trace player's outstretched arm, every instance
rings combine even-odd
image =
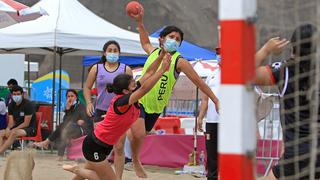
[[[144,12],[143,8],[141,6],[137,6],[137,8],[142,8],[138,11],[141,13],[135,14],[129,14],[130,16],[131,17],[136,20],[138,28],[139,36],[140,34],[140,42],[142,47],[148,55],[156,49],[156,47],[153,47],[150,41],[148,32],[147,31],[144,26],[143,20]]]
[[[186,74],[186,75],[198,88],[210,98],[215,104],[217,112],[219,112],[219,101],[218,99],[208,86],[199,76],[187,60],[180,58],[177,65],[177,70]]]
[[[134,91],[130,97],[129,101],[129,105],[134,103],[136,102],[148,92],[157,82],[162,76],[165,72],[169,70],[171,62],[171,59],[167,58],[164,58],[162,62],[162,67],[152,75],[152,76],[145,80],[145,82],[141,83],[141,87]]]

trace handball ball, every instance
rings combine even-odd
[[[126,7],[126,11],[128,15],[132,14],[135,15],[139,14],[141,11],[143,7],[142,6],[139,2],[135,1],[132,1],[128,3]]]

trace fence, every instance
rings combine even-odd
[[[194,116],[195,114],[196,104],[196,100],[184,100],[174,99],[170,99],[169,102],[168,106],[166,108],[165,114],[167,115],[184,116]],[[200,100],[199,103],[200,105]]]
[[[273,107],[271,111],[267,117],[259,122],[258,125],[258,131],[257,150],[256,154],[257,166],[257,173],[266,176],[274,164],[276,164],[282,154],[282,130],[280,121],[279,102],[275,101],[273,104]]]

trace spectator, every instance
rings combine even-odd
[[[2,139],[7,138],[5,142],[0,146],[0,153],[3,153],[6,149],[12,145],[14,141],[17,137],[34,136],[36,135],[36,120],[35,111],[33,108],[31,101],[28,100],[23,97],[23,88],[17,85],[15,85],[11,87],[12,99],[13,101],[9,104],[8,108],[9,114],[9,123],[6,129],[4,134],[1,134],[0,138]]]
[[[86,113],[86,107],[80,103],[77,92],[73,89],[69,89],[66,94],[67,98],[65,114],[63,118],[63,121],[51,135],[45,140],[41,142],[35,143],[34,142],[34,146],[47,148],[50,143],[57,141],[59,161],[63,160],[65,149],[70,140],[76,138],[80,137],[87,134],[91,132],[92,128],[92,123]]]

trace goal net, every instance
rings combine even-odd
[[[258,143],[257,161],[268,161],[265,171],[262,175],[267,175],[269,169],[279,179],[320,179],[320,112],[319,99],[320,93],[319,89],[320,83],[320,59],[319,48],[320,38],[319,34],[320,24],[320,0],[283,0],[279,1],[275,0],[269,1],[258,0],[258,20],[256,25],[257,37],[257,47],[261,47],[269,38],[274,37],[286,38],[291,42],[282,54],[278,55],[272,55],[265,61],[265,65],[270,64],[276,85],[272,87],[263,88],[263,91],[268,94],[278,94],[279,97],[273,98],[276,102],[270,115],[261,121],[259,125],[261,139],[271,141],[270,149],[265,148],[261,150]],[[271,151],[279,146],[271,146],[274,140],[282,141],[283,150],[276,154],[277,158],[268,153],[258,151]],[[282,134],[276,138],[272,137],[268,132],[272,128],[272,133],[276,129]],[[276,118],[274,111],[279,111]],[[278,128],[280,120],[281,128]],[[275,159],[274,163],[270,161]]]

